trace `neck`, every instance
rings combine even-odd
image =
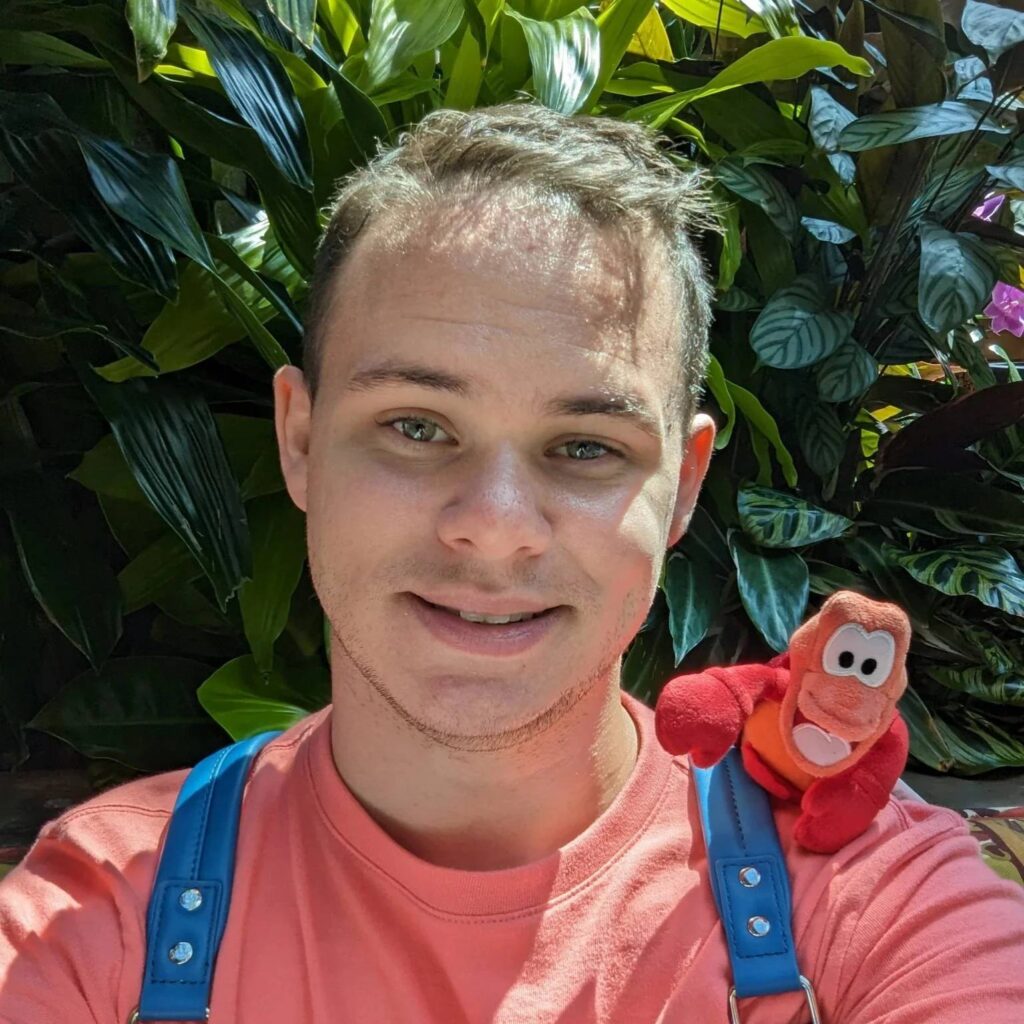
[[[622,704],[617,674],[594,688],[546,731],[515,747],[494,751],[455,751],[435,743],[408,725],[360,675],[338,679],[340,663],[335,671],[331,732],[334,764],[347,787],[381,828],[409,852],[434,865],[463,870],[495,870],[521,866],[545,857],[576,838],[600,816],[626,784],[638,757],[638,737],[634,722]]]

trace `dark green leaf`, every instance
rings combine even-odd
[[[833,407],[824,403],[807,401],[797,414],[798,435],[804,456],[811,468],[822,478],[828,477],[838,466],[842,458],[846,442],[846,433]]]
[[[938,549],[920,553],[898,556],[895,560],[920,582],[951,596],[971,596],[985,605],[1024,618],[1024,574],[1013,555],[1003,548],[995,546],[963,545],[956,548]]]
[[[805,561],[795,552],[771,552],[759,549],[746,540],[739,531],[732,531],[729,537],[730,550],[736,567],[738,588],[743,605],[750,619],[771,647],[778,652],[786,651],[790,638],[803,619],[809,596],[809,573]]]
[[[856,232],[846,226],[830,221],[807,217],[801,217],[801,224],[813,237],[821,241],[837,244],[843,244],[856,237]]]
[[[285,627],[292,597],[299,580],[306,557],[305,519],[285,492],[253,500],[247,508],[252,541],[253,563],[253,578],[243,585],[238,595],[245,632],[259,670],[265,674],[272,669],[274,644]]]
[[[285,730],[326,705],[330,700],[330,677],[327,668],[318,662],[300,666],[289,666],[288,670],[275,669],[266,677],[259,671],[252,656],[246,655],[224,665],[207,678],[198,691],[199,701],[213,719],[236,741],[269,730]]]
[[[791,454],[783,441],[776,421],[753,393],[729,381],[728,388],[737,408],[741,411],[751,428],[767,441],[775,452],[786,481],[792,488],[797,485],[797,472]]]
[[[996,184],[1009,188],[1024,190],[1024,158],[1000,165],[987,165],[986,170]]]
[[[926,221],[921,224],[921,257],[919,277],[919,310],[922,320],[934,331],[945,332],[959,326],[982,309],[988,301],[997,279],[996,264],[973,235],[955,234],[932,222]]]
[[[845,342],[816,368],[818,391],[821,398],[829,402],[843,402],[862,395],[871,388],[878,376],[878,365],[868,352],[853,340]]]
[[[966,668],[932,667],[928,669],[929,676],[950,689],[967,694],[980,700],[995,704],[1024,707],[1024,672],[1001,674],[994,674],[986,666],[971,666]]]
[[[679,665],[685,656],[704,639],[718,611],[720,595],[715,576],[707,562],[688,559],[674,551],[667,560],[664,589],[669,611],[669,627],[673,645],[675,666]]]
[[[777,179],[757,166],[744,166],[735,160],[728,159],[719,162],[714,170],[718,179],[730,191],[758,205],[790,242],[796,239],[799,230],[800,216],[793,199]]]
[[[791,494],[745,483],[738,491],[737,506],[743,529],[759,546],[773,548],[793,548],[817,543],[840,536],[853,526],[853,522],[845,517],[818,507]]]
[[[99,673],[85,673],[71,681],[33,720],[29,725],[63,739],[88,757],[109,758],[142,771],[157,772],[189,767],[224,743],[223,733],[213,724],[197,702],[196,688],[209,670],[203,663],[175,657],[129,657],[110,661]]]
[[[7,492],[4,499],[23,572],[33,594],[46,615],[87,658],[94,667],[101,665],[111,653],[121,634],[121,600],[113,573],[88,536],[70,517],[68,494],[53,479],[25,475],[5,482]]]
[[[82,367],[81,380],[108,421],[133,474],[148,501],[186,545],[211,580],[221,609],[251,572],[251,556],[244,509],[241,502],[238,484],[231,471],[210,410],[201,398],[185,392],[166,381],[152,382],[139,379],[111,385]]]
[[[209,270],[215,267],[193,213],[180,171],[172,158],[157,154],[143,154],[132,151],[114,141],[93,136],[82,136],[79,140],[94,186],[108,207],[133,226],[177,250]]]
[[[262,45],[254,34],[233,23],[193,11],[186,16],[189,26],[205,48],[224,90],[244,121],[256,131],[271,159],[288,181],[305,189],[312,188],[310,151],[303,114],[287,74],[272,53]]]
[[[268,7],[282,25],[290,31],[306,46],[312,46],[314,37],[314,29],[316,9],[316,0],[268,0]]]
[[[850,151],[864,151],[909,142],[914,140],[952,135],[972,131],[976,128],[980,130],[1005,134],[1009,130],[990,118],[986,118],[968,103],[957,101],[947,101],[938,103],[866,115],[852,122],[841,131],[838,141],[840,148]]]
[[[932,469],[902,469],[885,474],[862,513],[865,518],[877,522],[894,524],[904,529],[932,532],[935,522],[948,534],[961,534],[974,537],[981,535],[1012,541],[1024,541],[1024,501],[995,487],[973,482],[959,474],[940,473]]]
[[[10,65],[39,65],[57,67],[78,67],[104,70],[107,66],[104,60],[54,36],[35,31],[17,31],[6,29],[0,37],[0,60]]]
[[[125,613],[130,614],[154,602],[167,590],[195,580],[202,575],[202,569],[182,540],[174,533],[166,532],[146,547],[121,570],[117,578]]]

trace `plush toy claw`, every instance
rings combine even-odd
[[[674,678],[663,689],[656,706],[656,732],[660,743],[672,754],[688,754],[697,767],[711,766],[739,741],[746,771],[774,796],[801,804],[794,834],[798,843],[817,852],[833,852],[865,831],[886,802],[905,765],[909,744],[907,729],[895,707],[907,684],[905,664],[910,638],[910,621],[899,606],[842,590],[828,598],[819,612],[794,632],[788,651],[764,665],[737,665]]]

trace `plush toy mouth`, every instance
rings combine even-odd
[[[820,767],[830,767],[848,758],[859,744],[849,741],[832,733],[796,709],[792,729],[793,742],[799,752],[807,761]]]

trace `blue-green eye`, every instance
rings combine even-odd
[[[401,438],[414,443],[431,443],[439,431],[443,434],[443,430],[432,420],[421,417],[397,417],[384,423],[383,426],[394,428]],[[576,439],[563,443],[559,448],[574,448],[578,451],[582,448],[593,450],[599,449],[611,456],[621,458],[622,452],[601,442],[585,439]],[[595,462],[601,459],[600,453],[575,459],[571,456],[569,461],[586,462]],[[413,424],[414,428],[410,431],[404,428],[401,424]]]

